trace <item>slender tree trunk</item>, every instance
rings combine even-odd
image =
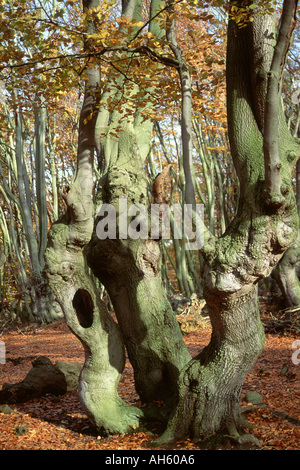
[[[49,143],[48,141],[49,149],[49,154],[51,173],[52,192],[53,202],[53,210],[52,208],[53,216],[53,221],[56,221],[58,219],[59,209],[58,191],[57,168],[55,162],[56,139],[56,120],[54,117],[53,128],[53,141],[50,129],[50,123],[48,129],[48,135]]]
[[[47,234],[47,222],[45,186],[43,186],[43,179],[42,175],[45,174],[44,153],[43,147],[44,143],[43,135],[44,129],[40,125],[41,121],[38,117],[36,121],[37,125],[36,133],[37,145],[37,150],[36,154],[37,160],[38,177],[41,178],[38,199],[38,204],[40,211],[40,230],[37,236],[33,224],[33,219],[32,208],[34,203],[32,195],[29,187],[24,155],[23,125],[21,113],[16,113],[16,147],[15,152],[17,173],[16,178],[18,186],[19,205],[22,217],[22,224],[25,234],[31,268],[31,273],[29,286],[31,301],[31,306],[34,318],[38,321],[48,323],[58,316],[53,308],[54,302],[54,297],[42,274],[44,263],[45,242]]]
[[[95,126],[100,96],[100,77],[98,66],[87,69],[88,79],[80,118],[76,172],[72,184],[63,191],[68,210],[66,214],[53,225],[49,233],[46,260],[45,272],[62,308],[68,325],[72,331],[82,342],[85,352],[85,362],[80,376],[79,389],[79,398],[91,422],[99,432],[105,435],[125,432],[131,426],[137,426],[141,413],[137,408],[131,407],[121,400],[117,391],[119,382],[125,363],[125,351],[119,328],[108,312],[96,285],[92,281],[89,273],[84,250],[91,238],[93,230],[93,167],[94,152],[96,147],[95,136]],[[99,0],[83,0],[83,9],[98,8]],[[90,21],[87,28],[87,33],[92,34],[96,24]],[[92,115],[92,119],[86,119]]]
[[[166,37],[170,44],[170,47],[179,64],[178,69],[181,86],[181,130],[182,150],[185,181],[184,196],[186,204],[191,204],[194,210],[196,205],[195,194],[195,187],[193,166],[192,157],[192,90],[191,79],[184,55],[176,40],[174,22],[171,18],[174,13],[174,5],[170,0],[169,3],[168,13],[171,17],[167,19],[167,30]]]
[[[173,247],[175,258],[175,264],[173,264],[176,275],[179,290],[187,296],[195,292],[196,287],[200,293],[202,290],[202,285],[197,272],[196,267],[189,251],[185,249],[185,245],[180,243],[175,234],[178,233],[179,228],[174,216],[173,211],[170,214],[170,221]],[[174,184],[172,183],[173,188],[169,200],[169,204],[172,205],[174,201],[173,192],[178,191],[180,199],[180,203],[181,211],[184,216],[184,211],[182,208],[182,204],[184,204],[184,189],[183,164],[181,156],[179,158],[179,166],[183,177],[178,179],[175,170],[171,167],[170,171],[175,180]],[[172,166],[172,160],[167,151],[162,132],[159,123],[155,122],[155,129],[168,164]],[[155,176],[153,170],[153,165],[151,164],[150,173],[153,180]],[[195,180],[197,191],[200,189],[198,182]],[[201,202],[205,203],[204,197]],[[203,196],[199,190],[200,197]]]
[[[43,107],[35,110],[35,154],[36,176],[36,191],[38,212],[39,228],[39,261],[42,270],[44,266],[44,254],[47,242],[47,233],[48,229],[47,216],[46,189],[45,166],[46,168],[45,155],[45,143],[46,121],[46,109]]]

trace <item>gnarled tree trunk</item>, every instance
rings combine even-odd
[[[127,92],[127,82],[121,73],[118,84],[100,92],[100,79],[98,67],[94,66],[88,70],[88,81],[80,121],[78,144],[77,167],[73,183],[65,191],[65,199],[68,210],[64,217],[53,225],[50,231],[46,255],[46,274],[66,317],[67,324],[83,344],[86,354],[86,360],[80,377],[79,396],[89,418],[98,431],[104,434],[121,433],[138,424],[145,410],[129,406],[118,397],[117,388],[125,363],[125,345],[134,369],[137,390],[144,402],[163,397],[167,401],[173,398],[180,370],[190,358],[174,313],[167,299],[161,277],[159,247],[156,241],[145,239],[99,238],[99,207],[106,203],[118,210],[119,197],[126,197],[129,204],[148,204],[148,185],[144,171],[144,162],[150,147],[152,134],[152,123],[138,114],[135,118],[117,110],[110,114],[106,106],[108,101],[120,99],[120,90],[128,96],[128,101],[132,96],[132,90]],[[118,325],[113,321],[90,276],[89,267],[107,289],[118,319]],[[97,152],[102,172],[94,208],[92,199],[93,189],[93,165],[94,151]],[[141,2],[123,2],[123,14],[131,18],[139,19]],[[84,8],[92,9],[98,6],[98,0],[83,1]],[[95,31],[96,24],[89,21],[89,32]],[[116,220],[120,222],[118,211]],[[121,232],[119,224],[116,229]]]
[[[125,350],[119,328],[110,315],[107,308],[89,274],[84,249],[90,240],[93,232],[94,212],[92,197],[93,191],[93,163],[95,147],[95,132],[96,112],[100,97],[100,78],[98,66],[88,68],[88,79],[80,118],[76,174],[72,183],[64,192],[67,209],[66,214],[52,226],[49,234],[46,255],[45,273],[63,311],[69,327],[82,343],[85,351],[85,362],[79,379],[79,397],[88,417],[97,430],[106,435],[124,432],[131,426],[136,426],[139,422],[140,410],[128,405],[119,397],[117,388],[125,365]],[[98,0],[83,0],[83,7],[89,9],[98,7]],[[88,26],[88,33],[93,33],[95,25],[91,20]],[[92,113],[92,119],[87,119]]]
[[[205,259],[203,292],[206,300],[212,325],[212,334],[210,344],[182,370],[178,384],[177,402],[165,433],[159,439],[160,443],[179,439],[185,436],[200,437],[224,430],[241,442],[254,437],[248,434],[238,435],[244,424],[240,417],[239,404],[243,382],[264,347],[264,331],[260,320],[257,298],[257,281],[269,275],[286,250],[291,246],[298,234],[298,222],[297,209],[291,183],[291,166],[299,156],[299,144],[290,134],[284,121],[279,91],[282,67],[294,24],[296,2],[288,1],[284,3],[283,14],[277,44],[274,50],[271,41],[275,36],[272,15],[254,16],[254,21],[241,28],[231,19],[228,29],[227,77],[228,123],[231,150],[241,189],[238,211],[234,219],[222,237],[209,240],[211,244],[204,244],[203,253]]]
[[[80,122],[77,169],[73,183],[64,194],[69,212],[51,228],[46,255],[46,270],[49,282],[63,308],[68,324],[84,345],[86,357],[80,380],[80,397],[88,415],[99,432],[125,432],[130,426],[137,425],[143,409],[128,406],[117,394],[117,387],[124,365],[124,342],[134,369],[137,390],[144,401],[162,398],[173,405],[168,427],[159,442],[165,442],[190,435],[194,437],[220,431],[224,428],[237,437],[240,426],[239,399],[245,378],[264,346],[264,333],[260,321],[257,300],[257,282],[268,275],[297,237],[299,220],[291,182],[291,167],[299,157],[299,143],[290,135],[284,120],[279,92],[283,64],[294,23],[296,1],[285,0],[276,49],[272,46],[275,35],[272,15],[255,15],[252,22],[240,29],[234,21],[229,22],[227,68],[228,121],[231,150],[241,189],[237,214],[223,235],[217,239],[204,226],[204,245],[201,251],[204,260],[204,293],[212,324],[211,342],[197,357],[191,360],[162,284],[160,273],[160,255],[157,242],[149,237],[122,236],[124,227],[119,209],[120,197],[126,198],[128,205],[146,204],[148,189],[143,167],[151,143],[152,123],[137,112],[129,116],[119,110],[110,114],[105,107],[108,102],[125,96],[129,104],[134,94],[132,84],[128,87],[124,75],[100,96],[98,67],[91,68]],[[103,222],[98,211],[93,211],[93,156],[95,148],[101,164],[102,175],[97,194],[97,208],[106,204],[117,216],[116,226],[109,227],[117,236],[106,238],[99,228]],[[113,321],[88,273],[88,267],[100,279],[108,291],[118,319],[118,325]],[[140,2],[125,1],[122,14],[139,20]],[[180,60],[182,84],[188,85],[184,60]],[[193,180],[190,180],[188,201],[194,204]],[[83,1],[86,8],[98,7],[98,0]],[[185,172],[189,172],[190,148],[187,144]],[[185,89],[185,101],[186,107],[192,91]],[[126,229],[132,220],[129,215],[125,222]],[[89,22],[92,33],[95,25]]]
[[[113,96],[109,83],[109,92],[104,91],[103,98],[118,99],[121,88],[126,101],[126,111],[115,110],[110,116],[105,108],[100,108],[96,125],[96,140],[103,170],[97,193],[97,205],[108,204],[115,209],[117,217],[116,238],[100,239],[97,233],[97,226],[101,219],[96,214],[93,238],[86,250],[88,263],[94,274],[106,288],[115,311],[129,358],[133,366],[136,389],[144,403],[157,399],[162,399],[166,402],[172,401],[180,370],[186,362],[190,360],[190,355],[184,343],[176,317],[168,300],[161,276],[161,255],[158,240],[152,240],[148,233],[133,235],[127,233],[129,224],[133,222],[134,214],[128,215],[130,208],[134,210],[139,204],[146,208],[149,203],[149,187],[145,172],[145,161],[151,147],[153,126],[151,120],[143,116],[142,111],[151,110],[151,89],[147,90],[149,102],[146,98],[137,111],[133,97],[138,90],[137,86],[129,85],[121,74]],[[141,2],[137,0],[134,11],[123,1],[123,14],[129,18],[141,22]],[[149,31],[158,37],[165,33],[157,27],[156,20],[149,23]],[[159,2],[152,0],[151,11],[159,10]],[[120,214],[119,202],[121,197],[124,202],[124,213]],[[163,202],[154,190],[154,201],[158,204]],[[131,106],[133,115],[127,113]],[[113,133],[118,127],[118,137]],[[149,233],[151,222],[149,217]]]

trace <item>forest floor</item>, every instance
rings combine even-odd
[[[48,395],[20,404],[9,405],[15,412],[9,414],[0,412],[0,450],[149,450],[158,433],[158,429],[153,425],[151,432],[139,429],[127,434],[104,438],[93,432],[78,400],[77,393],[67,393],[59,397]],[[248,375],[243,388],[241,406],[247,406],[248,410],[245,416],[254,429],[250,432],[260,441],[263,450],[300,450],[300,364],[293,364],[292,355],[295,351],[292,347],[293,342],[300,339],[299,332],[291,330],[272,332],[266,331],[266,342],[264,350],[253,369]],[[23,380],[31,368],[31,361],[38,356],[47,356],[54,364],[57,360],[84,364],[84,353],[81,343],[70,331],[63,320],[49,325],[32,325],[8,328],[0,324],[0,340],[6,344],[6,364],[0,364],[0,390],[3,383],[15,383]],[[196,355],[209,342],[211,330],[208,322],[204,322],[197,330],[184,335],[184,339],[192,355]],[[134,407],[140,403],[134,387],[132,368],[128,360],[119,387],[119,395]],[[196,451],[204,448],[198,442],[188,440],[173,445],[169,450]],[[244,397],[247,391],[256,391],[263,396],[263,407],[258,407],[245,402]],[[261,304],[262,321],[274,321],[277,312],[266,304]],[[18,432],[22,428],[24,433]]]

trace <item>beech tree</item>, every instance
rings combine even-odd
[[[91,197],[93,189],[93,160],[95,149],[102,168],[102,173],[97,192],[96,207],[104,203],[118,208],[119,196],[125,196],[130,203],[147,204],[148,184],[145,176],[144,163],[150,148],[152,136],[152,122],[146,115],[151,111],[150,90],[146,92],[149,102],[145,101],[145,107],[138,106],[133,98],[141,100],[137,93],[136,86],[126,79],[128,73],[116,73],[116,64],[111,67],[111,80],[101,94],[99,68],[96,64],[87,70],[88,78],[79,129],[77,168],[73,183],[65,191],[65,198],[68,209],[63,220],[52,226],[46,253],[46,271],[49,283],[62,307],[68,324],[84,345],[87,357],[81,376],[79,394],[88,415],[98,430],[105,433],[124,432],[131,426],[137,425],[144,411],[127,405],[118,397],[117,388],[125,362],[124,343],[134,368],[136,388],[143,401],[148,402],[160,398],[167,402],[173,399],[179,372],[190,357],[182,337],[178,323],[166,295],[160,274],[159,245],[155,239],[109,239],[99,240],[96,231],[98,219]],[[122,20],[120,26],[120,34],[128,21],[132,22],[132,36],[140,29],[141,3],[124,2],[122,6]],[[87,271],[89,267],[106,288],[118,318],[118,326],[109,314],[97,288]],[[92,12],[99,6],[99,1],[83,2],[84,11],[90,16],[87,22],[88,37],[92,37],[97,27],[97,16],[92,17]],[[161,34],[154,20],[148,25],[151,38]],[[118,70],[122,61],[122,56],[117,58]],[[88,51],[91,46],[87,39],[85,47]],[[121,107],[124,97],[127,110]],[[152,11],[158,8],[152,1]]]
[[[181,371],[178,386],[178,401],[161,442],[181,437],[188,433],[196,436],[217,431],[224,426],[241,442],[250,436],[238,436],[242,424],[238,404],[242,386],[246,376],[264,347],[264,331],[260,321],[257,299],[257,282],[269,274],[288,248],[296,239],[298,232],[297,208],[291,182],[291,170],[299,156],[299,141],[292,136],[287,126],[283,111],[280,91],[285,60],[295,22],[297,2],[284,0],[278,29],[276,29],[275,16],[264,2],[265,14],[261,16],[253,3],[249,5],[250,15],[246,24],[238,25],[244,3],[230,2],[226,66],[228,129],[232,156],[240,184],[239,204],[236,215],[223,236],[217,239],[212,237],[204,244],[203,254],[205,258],[204,295],[209,309],[212,326],[212,334],[210,344]]]
[[[122,0],[121,17],[116,18],[110,10],[103,13],[99,0],[82,0],[85,19],[84,50],[76,56],[84,62],[86,85],[79,126],[76,170],[72,181],[63,191],[67,212],[50,228],[45,257],[45,275],[62,308],[68,325],[85,347],[86,357],[80,378],[79,396],[89,418],[99,433],[107,434],[126,432],[152,413],[152,407],[131,407],[119,397],[117,390],[125,362],[125,346],[134,370],[136,390],[145,404],[160,399],[166,405],[160,409],[167,428],[158,441],[164,443],[190,436],[200,437],[224,430],[240,442],[251,439],[251,434],[243,434],[244,422],[240,416],[239,401],[244,380],[264,347],[264,331],[260,321],[257,298],[257,282],[270,273],[297,237],[299,220],[291,179],[291,171],[300,155],[299,140],[291,134],[286,122],[281,97],[282,76],[296,18],[297,0],[284,0],[279,24],[272,2],[217,1],[212,4],[224,7],[228,15],[226,78],[228,132],[232,158],[239,181],[240,195],[236,214],[222,235],[217,237],[196,218],[197,228],[203,233],[204,243],[198,248],[204,261],[203,292],[208,307],[212,328],[211,340],[205,349],[192,359],[186,348],[176,318],[168,301],[161,276],[160,241],[152,236],[124,237],[124,214],[120,209],[120,198],[139,208],[147,206],[150,189],[152,203],[165,208],[163,185],[167,168],[149,185],[145,171],[145,161],[150,149],[156,106],[164,73],[179,78],[181,111],[181,145],[184,175],[184,201],[196,209],[195,177],[192,170],[192,81],[186,57],[176,35],[176,3],[152,0],[148,10],[137,0]],[[108,227],[117,237],[105,237],[99,227],[103,221],[103,208],[116,215],[116,224]],[[117,317],[116,324],[101,297],[95,277],[106,287]],[[137,228],[136,213],[126,214],[128,228]],[[184,3],[184,7],[200,20],[196,7]],[[116,26],[107,34],[104,24],[109,20]],[[100,175],[95,183],[93,172],[96,160]],[[151,223],[150,206],[148,216]]]

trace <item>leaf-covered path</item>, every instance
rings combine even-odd
[[[0,413],[0,450],[147,450],[158,433],[154,424],[151,434],[139,428],[128,434],[109,438],[102,438],[93,432],[82,410],[76,393],[68,393],[59,397],[47,395],[23,404],[10,405],[14,413]],[[240,406],[247,406],[246,418],[255,428],[252,432],[260,441],[264,450],[300,449],[300,366],[292,362],[292,343],[300,337],[295,332],[278,335],[267,333],[265,349],[246,380],[242,397],[249,391],[256,391],[263,396],[263,406],[259,408],[243,401]],[[38,356],[47,356],[54,364],[57,360],[83,364],[84,360],[83,348],[78,340],[72,334],[64,322],[58,322],[50,325],[39,327],[35,326],[0,330],[0,340],[6,343],[6,364],[0,364],[0,389],[4,383],[15,383],[21,381],[31,369],[31,361]],[[122,398],[134,406],[140,403],[134,389],[132,369],[128,361],[120,385],[119,392]],[[196,332],[192,332],[184,336],[187,345],[193,356],[208,343],[210,336],[210,328],[205,324]],[[176,444],[171,448],[177,450],[199,450],[199,444],[190,440]]]

